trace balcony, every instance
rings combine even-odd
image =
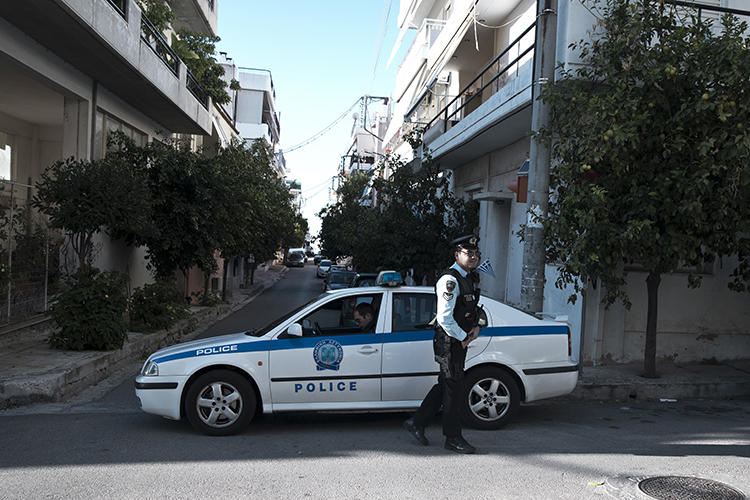
[[[185,28],[189,30],[207,35],[216,36],[217,32],[217,6],[215,0],[171,0],[170,4],[172,8],[174,16],[173,26],[176,30],[180,28]]]
[[[530,128],[535,22],[527,27],[498,54],[455,96],[448,95],[436,84],[425,92],[406,114],[410,122],[420,124],[425,130],[423,138],[434,158],[440,159],[446,167],[465,162],[511,143],[525,136]]]
[[[194,96],[201,93],[195,88],[189,89],[187,68],[174,54],[158,32],[152,29],[133,0],[40,0],[33,2],[0,2],[0,16],[50,51],[171,132],[207,135],[211,133],[211,121],[206,101]]]
[[[424,19],[418,31],[399,68],[396,80],[395,95],[402,95],[410,85],[412,79],[420,70],[423,64],[427,61],[430,50],[435,44],[446,23],[445,21],[434,19]]]

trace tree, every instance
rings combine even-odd
[[[351,255],[359,271],[375,271],[386,267],[404,271],[413,268],[417,277],[428,275],[450,265],[452,252],[448,242],[461,235],[471,233],[478,224],[476,206],[455,197],[448,187],[448,174],[444,172],[428,157],[423,161],[406,163],[397,157],[388,155],[378,166],[371,183],[378,197],[378,206],[373,208],[364,203],[363,192],[370,183],[368,176],[353,176],[344,182],[340,190],[340,201],[320,212],[322,223],[320,236],[323,249],[328,256]],[[411,146],[417,147],[420,142],[417,138]],[[386,170],[390,175],[385,178]]]
[[[277,249],[284,246],[286,241],[298,242],[298,234],[302,230],[302,241],[307,230],[307,221],[296,214],[291,204],[291,197],[288,189],[273,168],[273,155],[267,143],[261,139],[249,144],[237,141],[219,150],[213,161],[216,165],[215,199],[218,203],[214,225],[222,257],[226,259],[253,255],[256,262],[269,259]],[[227,268],[225,265],[223,281],[225,285]]]
[[[226,90],[227,84],[222,78],[225,72],[221,65],[217,63],[214,56],[215,50],[215,44],[221,39],[216,36],[205,35],[181,28],[173,38],[171,46],[180,59],[185,63],[203,90],[218,104],[227,104],[231,99]],[[229,85],[234,90],[238,89],[238,82],[234,79]]]
[[[95,234],[103,230],[114,238],[128,237],[143,231],[149,204],[148,194],[134,166],[119,156],[109,155],[103,159],[91,161],[68,159],[57,161],[45,170],[36,184],[36,192],[33,202],[33,206],[49,217],[51,227],[63,230],[69,237],[80,266],[87,267],[91,265],[94,247],[93,239]]]
[[[216,269],[214,253],[220,247],[214,225],[217,210],[221,209],[221,199],[216,196],[216,178],[211,159],[192,152],[187,145],[176,141],[162,142],[154,141],[144,148],[134,148],[130,151],[135,161],[142,161],[145,154],[146,181],[151,197],[151,216],[150,229],[139,236],[138,243],[147,246],[147,256],[158,277],[168,277],[178,268],[186,276],[189,269],[195,265],[207,273]]]
[[[551,144],[554,161],[550,182],[552,193],[548,214],[538,220],[544,224],[547,259],[557,265],[560,273],[557,285],[573,284],[579,293],[588,279],[601,282],[605,291],[604,301],[608,306],[620,298],[629,309],[630,303],[624,288],[628,269],[634,266],[647,272],[648,311],[644,359],[645,377],[656,377],[656,350],[657,298],[661,275],[687,267],[698,268],[721,256],[738,255],[740,264],[734,275],[733,288],[742,289],[750,274],[749,210],[747,202],[750,191],[750,98],[750,47],[742,34],[748,27],[729,15],[722,18],[720,31],[709,22],[694,16],[695,12],[648,0],[606,0],[606,14],[592,38],[572,45],[586,64],[575,70],[562,70],[562,78],[544,88],[540,97],[552,106],[550,123],[539,135]],[[691,273],[689,286],[700,286],[700,277]]]

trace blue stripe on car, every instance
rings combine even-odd
[[[277,339],[272,341],[259,341],[240,343],[232,343],[216,346],[208,346],[161,357],[152,360],[157,363],[207,355],[234,354],[240,352],[255,352],[271,350],[282,350],[312,348],[320,341],[328,337],[308,337]],[[434,334],[432,330],[426,331],[400,332],[369,334],[345,334],[335,336],[336,341],[343,346],[386,343],[397,343],[432,340]],[[540,326],[512,326],[490,327],[485,328],[480,331],[480,336],[486,337],[567,334],[569,328],[565,325],[544,325]],[[234,350],[225,349],[233,346],[237,346]],[[204,352],[210,348],[212,352]]]

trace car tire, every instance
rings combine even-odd
[[[213,370],[202,375],[195,379],[188,389],[185,399],[185,413],[190,424],[197,430],[208,435],[217,436],[232,435],[242,430],[248,425],[255,413],[257,403],[254,391],[247,379],[235,372],[228,370]]]
[[[479,429],[490,430],[501,428],[514,417],[520,404],[520,391],[517,383],[513,376],[505,370],[499,367],[484,366],[472,371],[466,375],[463,396],[464,403],[461,407],[462,419],[467,426]]]

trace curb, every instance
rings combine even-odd
[[[246,299],[234,304],[222,304],[214,308],[200,308],[192,313],[190,318],[182,320],[170,329],[151,333],[128,332],[128,338],[121,349],[114,351],[57,351],[60,355],[66,358],[60,367],[41,373],[19,375],[0,382],[0,410],[37,403],[58,402],[70,399],[87,387],[95,385],[119,370],[139,360],[143,360],[154,351],[165,346],[192,339],[220,320],[246,305],[285,276],[288,269],[284,267],[267,283],[257,283],[251,287]]]
[[[727,399],[744,398],[750,396],[750,379],[732,381],[728,380],[719,382],[714,381],[675,382],[635,383],[630,382],[614,383],[581,383],[568,395],[561,397],[561,399],[584,401],[634,401],[657,400],[664,399],[673,400],[696,399]]]

